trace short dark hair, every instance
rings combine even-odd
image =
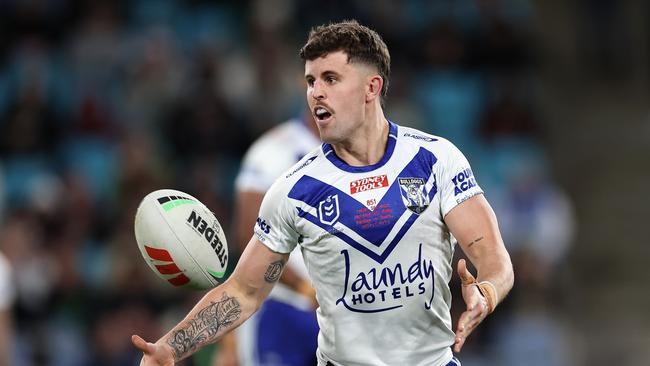
[[[318,26],[311,29],[307,42],[301,49],[299,55],[305,61],[315,59],[337,51],[344,51],[348,57],[348,62],[358,62],[376,67],[383,80],[381,94],[385,99],[389,83],[390,69],[390,55],[387,46],[377,32],[360,24],[355,20],[346,20],[341,22]]]

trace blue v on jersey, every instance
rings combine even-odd
[[[476,182],[466,158],[453,144],[442,138],[391,123],[386,153],[377,164],[360,167],[350,166],[338,158],[330,145],[325,144],[306,156],[278,179],[265,196],[255,232],[260,241],[275,252],[289,253],[299,244],[320,305],[317,313],[320,327],[318,356],[320,364],[331,363],[345,365],[446,365],[452,358],[451,346],[454,339],[450,315],[451,297],[448,285],[452,274],[452,262],[455,240],[444,223],[444,216],[457,205],[482,191]]]

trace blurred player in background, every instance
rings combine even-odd
[[[353,20],[314,28],[300,54],[304,61],[308,103],[324,143],[279,177],[267,193],[262,203],[255,231],[233,274],[225,283],[209,292],[181,322],[154,344],[134,335],[131,340],[144,354],[141,365],[173,365],[240,325],[258,309],[277,281],[294,248],[299,244],[320,306],[317,311],[320,328],[317,355],[319,365],[460,365],[452,351],[460,352],[468,336],[511,290],[514,279],[510,258],[503,244],[494,213],[482,193],[463,154],[447,140],[390,122],[384,116],[382,100],[386,95],[390,71],[390,58],[386,45],[377,33]],[[467,309],[461,316],[454,334],[450,314],[451,296],[448,284],[452,275],[454,247],[457,242],[477,269],[477,279],[468,270],[463,259],[456,267],[462,282],[462,293]]]
[[[14,289],[12,285],[12,279],[11,269],[9,263],[2,253],[0,253],[0,366],[7,366],[11,364],[12,345],[13,333],[12,328],[13,328],[11,307],[13,302],[14,294]]]
[[[315,292],[309,280],[306,268],[300,250],[296,249],[291,254],[280,280],[256,314],[234,332],[230,333],[223,338],[214,366],[253,366],[257,365],[310,366],[316,363],[315,354],[317,346],[318,325],[315,310]],[[250,228],[254,227],[262,200],[267,190],[280,175],[320,144],[318,133],[310,113],[307,110],[303,117],[289,120],[275,127],[264,134],[251,146],[244,157],[240,172],[235,182],[236,196],[236,235],[235,242],[242,244],[241,252],[250,238]]]

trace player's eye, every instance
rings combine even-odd
[[[325,79],[325,81],[329,84],[331,84],[335,82],[336,80],[336,78],[332,76],[327,76]]]

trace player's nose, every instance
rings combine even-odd
[[[326,96],[322,83],[318,81],[315,81],[312,90],[312,97],[317,100],[321,100],[326,98]]]

